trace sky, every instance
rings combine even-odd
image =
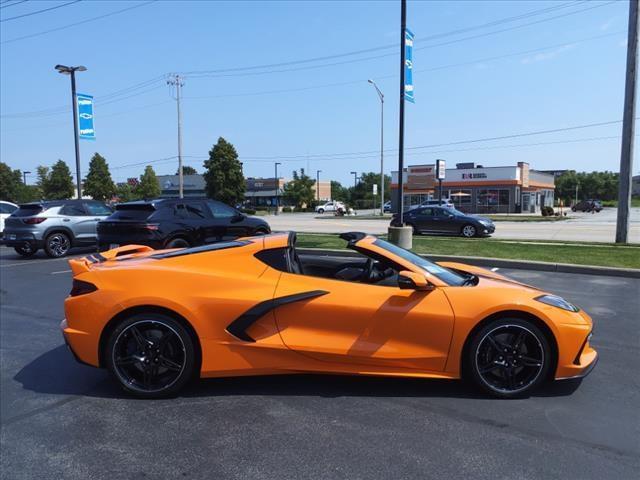
[[[397,170],[399,82],[400,2],[396,1],[259,2],[157,1],[36,1],[0,0],[0,160],[15,168],[35,172],[37,165],[50,165],[62,158],[74,169],[74,151],[69,78],[54,71],[55,64],[84,65],[88,70],[77,74],[78,92],[95,96],[96,141],[80,141],[83,176],[95,151],[106,157],[116,182],[139,176],[148,163],[161,175],[177,171],[177,121],[175,91],[166,82],[169,72],[182,75],[183,161],[202,172],[202,163],[219,136],[235,145],[247,177],[273,176],[274,162],[281,162],[279,174],[290,178],[293,169],[304,168],[311,175],[352,185],[352,172],[380,171],[380,101],[368,79],[373,79],[384,93],[385,173]],[[519,161],[529,162],[532,169],[618,170],[624,89],[628,3],[624,1],[408,1],[407,26],[415,33],[414,70],[415,104],[405,104],[405,166],[445,159],[449,168],[463,161],[489,166],[515,165]]]

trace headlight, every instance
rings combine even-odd
[[[578,312],[580,308],[568,302],[561,297],[554,295],[542,295],[534,299],[542,303],[573,312]]]
[[[480,223],[485,226],[489,226],[492,225],[492,221],[482,219],[484,220],[479,220],[479,224]]]

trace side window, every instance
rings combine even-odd
[[[236,216],[237,212],[232,208],[222,203],[214,201],[207,201],[207,204],[214,218],[231,218]]]
[[[60,211],[60,215],[73,216],[88,216],[81,204],[66,204]]]
[[[203,219],[208,217],[205,210],[204,204],[198,203],[193,203],[191,204],[186,204],[185,207],[188,218],[197,219]]]
[[[188,214],[186,208],[184,204],[179,204],[175,205],[175,213],[178,218],[180,218],[184,219],[188,218]]]
[[[429,207],[430,208],[425,208],[419,211],[418,213],[421,215],[430,217],[434,216],[434,209]]]
[[[5,214],[10,214],[14,212],[17,208],[17,207],[7,204],[1,203],[0,206],[0,213]]]
[[[111,215],[112,212],[106,205],[99,203],[88,202],[84,204],[86,208],[90,215],[101,216],[106,216]]]

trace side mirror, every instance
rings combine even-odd
[[[242,221],[246,216],[245,214],[241,212],[237,212],[231,219],[232,224],[233,223],[236,223]]]
[[[400,271],[398,277],[398,285],[400,289],[411,289],[419,291],[430,291],[434,289],[432,285],[428,283],[424,275],[415,272],[409,271]]]

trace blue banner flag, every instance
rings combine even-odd
[[[90,140],[95,140],[93,105],[93,96],[77,93],[76,98],[77,106],[79,138]]]
[[[414,35],[409,29],[405,29],[404,43],[405,53],[405,59],[404,72],[405,76],[404,95],[405,100],[415,103],[414,96],[414,90],[412,74],[413,66],[413,57],[412,59]]]

